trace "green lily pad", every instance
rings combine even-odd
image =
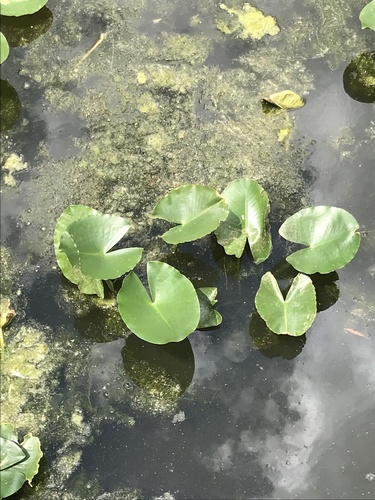
[[[255,298],[255,303],[258,313],[264,320],[270,330],[277,334],[285,334],[293,336],[299,336],[304,334],[311,326],[315,318],[317,310],[316,301],[315,289],[311,280],[308,276],[299,273],[293,281],[285,299],[285,301],[277,282],[271,272],[268,272],[262,277],[259,289]]]
[[[65,252],[60,249],[60,241],[62,235],[72,223],[88,215],[92,215],[98,213],[96,210],[90,207],[82,205],[72,205],[67,208],[64,211],[57,221],[54,236],[54,246],[57,262],[62,272],[67,279],[73,283],[78,285],[79,290],[85,294],[95,294],[104,299],[104,288],[101,280],[90,277],[83,274],[79,267],[73,266]]]
[[[235,255],[238,259],[242,255],[247,241],[248,241],[255,263],[258,264],[267,259],[271,251],[272,246],[271,239],[268,229],[268,216],[270,209],[269,199],[267,194],[264,190],[255,180],[249,179],[240,179],[232,182],[226,187],[222,195],[229,205],[230,212],[226,220],[220,224],[219,228],[215,232],[219,244],[223,246],[227,255]]]
[[[8,42],[6,38],[3,33],[0,32],[0,64],[1,64],[8,58],[10,49],[9,46]]]
[[[352,215],[343,209],[329,206],[317,206],[301,210],[290,217],[283,223],[279,230],[280,235],[290,241],[309,246],[288,256],[286,260],[298,271],[308,274],[320,273],[325,274],[341,268],[353,259],[358,250],[360,243],[360,235],[357,231],[359,227],[358,223]]]
[[[38,11],[46,4],[48,0],[0,0],[1,15],[8,16],[21,16],[25,15],[32,14]]]
[[[214,307],[217,302],[216,298],[217,294],[217,287],[203,287],[196,289],[196,291],[199,300],[200,310],[200,318],[199,323],[197,327],[199,329],[203,329],[218,326],[222,321],[222,317],[218,311],[216,311]]]
[[[31,485],[31,481],[38,471],[39,466],[39,462],[43,454],[40,448],[40,440],[30,434],[26,435],[22,443],[18,445],[18,437],[11,424],[1,424],[0,428],[1,450],[1,468],[0,472],[1,492],[1,498],[5,498],[11,495],[20,489],[27,480]]]
[[[172,228],[161,236],[167,243],[176,244],[195,240],[207,235],[216,229],[219,225],[221,221],[225,220],[228,214],[228,209],[224,200],[216,190],[205,186],[197,185],[183,185],[171,191],[159,201],[153,213],[153,217],[162,219],[179,224],[178,226]]]
[[[96,213],[81,218],[70,224],[67,229],[62,235],[60,241],[60,250],[66,254],[73,267],[79,268],[84,275],[92,278],[104,280],[117,278],[133,269],[142,256],[143,248],[127,248],[108,252],[112,247],[121,240],[131,227],[131,223],[127,220],[121,217]]]
[[[369,28],[375,31],[375,0],[372,0],[364,7],[360,13],[359,18],[361,22],[362,29]]]
[[[156,344],[165,344],[169,342],[178,342],[184,339],[197,328],[200,318],[200,309],[198,297],[193,285],[188,279],[173,267],[158,261],[147,262],[147,271],[148,281],[151,297],[135,273],[131,272],[124,280],[117,297],[120,315],[127,326],[132,332],[145,341]]]
[[[274,93],[263,99],[265,101],[281,109],[289,110],[290,109],[297,109],[303,107],[305,104],[305,100],[298,95],[294,92],[289,90],[286,90]]]

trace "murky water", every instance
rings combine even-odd
[[[305,2],[259,0],[253,5],[276,18],[280,31],[257,40],[244,37],[242,29],[219,3],[194,0],[179,2],[137,0],[97,2],[62,1],[50,1],[42,19],[49,25],[20,49],[13,46],[10,59],[2,66],[2,78],[16,89],[22,108],[18,120],[2,133],[3,161],[13,154],[21,156],[22,169],[3,171],[1,227],[2,245],[2,293],[9,296],[18,314],[5,333],[6,348],[2,385],[2,420],[11,421],[21,434],[31,431],[41,439],[44,456],[32,489],[26,484],[14,499],[90,499],[375,498],[375,104],[353,99],[344,90],[343,73],[355,56],[375,50],[375,33],[360,29],[358,17],[363,1],[330,0]],[[146,258],[167,260],[200,286],[217,286],[222,325],[210,331],[197,331],[180,345],[163,348],[150,347],[125,330],[110,292],[105,302],[79,293],[56,269],[52,241],[56,218],[71,203],[87,204],[104,212],[130,216],[135,222],[131,243],[145,247]],[[284,339],[268,333],[254,311],[254,299],[262,273],[272,269],[285,279],[283,260],[290,250],[276,232],[284,219],[298,209],[310,205],[336,205],[350,211],[361,224],[362,244],[353,262],[319,282],[319,312],[311,329],[300,339]],[[241,260],[226,256],[213,237],[180,246],[175,255],[158,237],[161,228],[149,218],[156,201],[168,190],[186,182],[199,182],[222,190],[230,181],[243,176],[253,177],[267,189],[272,202],[273,253],[265,263],[256,267],[247,253]],[[306,97],[306,107],[294,112],[263,115],[259,99],[286,87]],[[108,35],[84,61],[80,60],[103,33]],[[243,3],[236,1],[225,5],[242,12]],[[282,128],[291,132],[282,142],[277,139]],[[138,269],[144,274],[145,260]]]

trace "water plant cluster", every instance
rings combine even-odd
[[[216,326],[221,323],[221,316],[215,309],[217,289],[213,287],[196,289],[188,279],[171,265],[157,261],[147,262],[148,292],[133,270],[141,258],[143,249],[138,247],[116,248],[131,226],[131,221],[121,217],[103,214],[84,205],[72,205],[67,208],[57,221],[54,240],[57,261],[65,277],[78,286],[81,292],[104,297],[104,280],[114,292],[111,280],[125,276],[117,296],[119,313],[127,327],[141,339],[157,344],[182,341],[195,330]],[[311,327],[317,312],[316,290],[310,276],[316,273],[327,274],[341,268],[353,259],[360,245],[359,225],[353,216],[341,208],[326,206],[304,208],[288,218],[279,229],[279,234],[287,240],[304,247],[287,256],[286,260],[298,273],[284,297],[275,277],[268,271],[262,278],[255,299],[256,310],[273,333],[301,336]],[[171,245],[194,241],[213,232],[226,254],[240,258],[248,244],[255,264],[263,263],[270,255],[272,247],[268,216],[270,211],[270,203],[266,191],[254,179],[242,178],[231,182],[221,193],[210,187],[195,184],[183,185],[170,191],[157,203],[152,216],[175,224],[160,237]]]

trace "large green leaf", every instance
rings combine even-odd
[[[198,239],[214,231],[219,225],[221,221],[225,220],[228,214],[228,209],[224,200],[214,189],[205,186],[197,185],[183,185],[171,191],[159,201],[153,213],[153,217],[162,219],[179,224],[168,231],[161,236],[167,243],[173,244],[177,244]]]
[[[364,7],[360,13],[359,18],[361,22],[362,29],[369,28],[373,30],[375,30],[375,0],[372,0]]]
[[[66,253],[70,262],[74,267],[78,267],[84,275],[97,279],[107,280],[117,278],[133,269],[140,259],[142,255],[143,248],[128,248],[117,250],[110,252],[109,251],[128,231],[131,226],[129,221],[121,217],[96,213],[97,214],[88,215],[77,220],[68,226],[67,230],[62,235],[60,241],[60,250]]]
[[[360,245],[360,234],[356,231],[359,227],[358,223],[352,215],[343,209],[329,206],[317,206],[301,210],[287,219],[280,228],[278,233],[286,239],[309,247],[298,251],[287,257],[287,261],[297,270],[304,273],[311,274],[318,272],[324,274],[340,269],[353,259]]]
[[[215,232],[218,242],[224,247],[225,251],[229,255],[235,255],[238,259],[242,254],[248,240],[250,247],[255,263],[258,264],[267,259],[271,251],[272,246],[271,239],[268,229],[268,216],[270,209],[268,195],[260,185],[254,180],[245,178],[233,181],[223,191],[222,195],[227,202],[230,210],[229,216],[218,228]]]
[[[8,42],[5,36],[0,31],[0,64],[2,64],[7,58],[9,54],[9,50],[10,51]]]
[[[9,464],[6,469],[3,465],[0,471],[1,491],[1,499],[10,496],[21,488],[25,481],[31,482],[32,479],[38,471],[40,458],[43,456],[40,446],[40,440],[30,434],[26,435],[23,442],[18,446],[18,436],[14,433],[12,425],[8,424],[1,424],[0,431],[2,442],[1,444],[8,443],[1,451],[2,463]],[[23,459],[18,461],[19,452],[16,448],[16,445],[23,453]]]
[[[21,16],[25,15],[32,14],[38,11],[46,4],[48,0],[0,0],[0,9],[1,15],[8,16]]]
[[[99,297],[104,298],[104,291],[103,284],[101,280],[90,277],[83,274],[79,267],[72,266],[66,253],[60,249],[60,241],[62,235],[72,223],[88,215],[98,214],[98,212],[94,209],[90,207],[82,205],[72,205],[67,207],[57,221],[54,236],[54,246],[57,262],[62,272],[67,279],[73,283],[78,285],[79,290],[83,293],[88,294],[97,294]]]
[[[17,443],[12,440],[0,437],[0,470],[6,469],[18,463],[26,458],[26,455],[22,449]]]
[[[268,272],[262,277],[259,289],[255,298],[255,304],[258,312],[266,323],[269,329],[278,334],[286,334],[294,336],[299,336],[304,334],[310,327],[315,319],[317,306],[316,301],[315,289],[311,280],[308,276],[302,274],[298,274],[292,283],[285,300],[281,292],[277,282],[271,272]]]
[[[154,344],[165,344],[169,342],[178,342],[184,339],[197,328],[200,317],[200,310],[199,301],[194,287],[190,281],[177,270],[168,264],[156,261],[147,262],[147,275],[151,298],[135,273],[131,272],[124,280],[117,297],[120,314],[127,327],[140,338]]]

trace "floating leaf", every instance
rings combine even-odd
[[[147,263],[147,275],[151,298],[135,273],[131,272],[124,280],[117,297],[120,314],[127,327],[140,338],[154,344],[165,344],[169,342],[178,342],[184,339],[197,328],[200,317],[200,308],[198,298],[193,285],[188,279],[173,267],[161,262],[152,261]]]
[[[224,247],[225,251],[228,255],[235,255],[238,259],[242,254],[248,240],[250,247],[255,263],[258,264],[264,261],[269,256],[272,247],[271,238],[268,229],[268,216],[270,209],[269,200],[267,194],[261,186],[255,181],[251,179],[241,179],[231,182],[223,191],[222,195],[227,202],[230,210],[228,217],[219,227],[215,232],[218,242]]]
[[[343,74],[343,84],[345,92],[353,99],[360,102],[369,103],[375,103],[375,52],[365,52],[354,57],[346,68]]]
[[[172,190],[159,201],[153,213],[153,217],[162,219],[179,224],[168,231],[161,236],[167,243],[173,244],[177,244],[198,239],[214,231],[219,225],[221,221],[225,220],[228,214],[228,209],[224,200],[214,189],[199,185],[185,185]]]
[[[218,311],[216,311],[214,307],[217,302],[216,298],[217,294],[217,287],[203,287],[196,289],[196,291],[199,300],[200,310],[200,319],[197,328],[200,329],[208,328],[218,326],[222,321],[222,317]]]
[[[318,206],[303,209],[288,218],[282,225],[279,230],[280,235],[290,241],[308,246],[309,247],[298,251],[287,257],[287,261],[297,270],[309,274],[319,273],[325,274],[341,268],[353,259],[360,245],[360,234],[356,231],[359,227],[358,223],[352,215],[343,209],[329,206]]]
[[[88,294],[97,294],[99,297],[104,298],[104,290],[102,281],[88,276],[85,276],[79,268],[80,267],[73,267],[69,260],[68,256],[60,248],[60,241],[62,235],[72,223],[88,215],[98,214],[98,212],[94,209],[90,207],[82,205],[71,205],[66,209],[58,219],[56,224],[54,236],[54,246],[57,262],[62,272],[67,279],[73,283],[78,285],[79,290],[83,293]]]
[[[297,109],[303,107],[305,103],[304,99],[294,92],[289,90],[286,90],[272,94],[267,97],[263,98],[263,100],[279,108],[287,110],[292,109]]]
[[[372,0],[364,7],[360,13],[359,18],[361,22],[362,29],[369,28],[375,31],[375,0]]]
[[[285,334],[295,336],[303,335],[311,326],[315,318],[317,309],[315,291],[312,281],[308,276],[302,274],[298,274],[292,283],[285,300],[281,292],[277,282],[272,273],[268,272],[262,277],[259,289],[255,298],[255,304],[258,312],[266,323],[269,329],[278,334]]]
[[[25,15],[32,14],[38,11],[46,4],[48,0],[0,0],[1,15],[8,16],[21,16]]]
[[[27,480],[30,484],[32,479],[38,471],[40,459],[43,455],[40,448],[40,442],[38,438],[34,437],[30,434],[26,435],[23,442],[19,445],[17,433],[16,435],[11,424],[1,424],[0,428],[1,460],[0,474],[1,488],[1,498],[7,497],[19,490]]]
[[[0,31],[0,64],[1,64],[6,60],[9,55],[9,51],[10,51],[8,42],[5,36]]]
[[[84,275],[97,279],[107,280],[117,278],[134,268],[141,258],[143,248],[128,248],[117,250],[110,252],[109,251],[128,231],[131,226],[129,221],[121,217],[96,213],[79,219],[69,225],[67,229],[62,235],[60,241],[60,250],[66,253],[72,265],[79,268]]]

